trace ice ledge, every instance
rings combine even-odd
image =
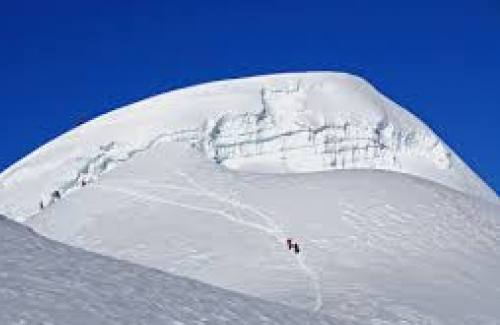
[[[394,124],[385,112],[374,107],[369,114],[361,115],[359,111],[350,111],[342,107],[326,107],[311,109],[308,94],[318,90],[305,87],[299,82],[286,84],[283,88],[262,89],[261,94],[262,110],[255,114],[250,113],[236,114],[229,113],[205,124],[205,134],[203,138],[203,147],[208,156],[215,161],[233,169],[243,168],[250,172],[255,165],[255,172],[280,172],[279,166],[283,166],[281,172],[303,172],[336,169],[371,168],[404,171],[403,158],[425,159],[438,169],[450,169],[452,164],[451,153],[434,134],[427,129],[405,128]],[[245,159],[253,161],[260,156],[265,163],[245,165]]]

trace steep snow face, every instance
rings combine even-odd
[[[293,173],[343,169],[377,169],[398,171],[425,178],[464,192],[497,201],[497,196],[428,128],[415,117],[379,93],[362,79],[343,73],[292,73],[216,82],[166,93],[114,111],[78,127],[47,144],[2,173],[0,177],[0,212],[22,221],[66,195],[97,179],[103,174],[162,142],[186,141],[203,151],[208,159],[234,170],[264,173]]]
[[[256,174],[231,171],[206,159],[205,153],[182,143],[159,143],[152,149],[139,154],[126,164],[120,165],[80,190],[69,193],[28,221],[35,230],[59,241],[209,283],[213,285],[335,317],[343,322],[354,321],[363,324],[418,324],[483,325],[500,323],[500,277],[500,206],[413,176],[385,171],[361,170],[297,174]],[[296,254],[285,247],[287,237],[300,244],[300,253]]]
[[[71,324],[76,325],[99,324],[238,324],[348,324],[336,321],[330,317],[292,308],[214,287],[203,283],[90,253],[55,242],[37,235],[24,226],[0,217],[0,324]]]

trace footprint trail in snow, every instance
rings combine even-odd
[[[95,184],[96,187],[105,190],[117,192],[144,200],[171,205],[199,212],[205,212],[220,216],[230,221],[241,225],[267,234],[275,239],[279,244],[283,244],[287,237],[282,230],[270,215],[250,205],[248,205],[238,200],[226,197],[218,193],[209,190],[181,171],[177,171],[176,174],[183,178],[191,187],[179,186],[175,184],[155,184],[151,182],[145,182],[148,186],[157,187],[179,191],[193,195],[205,197],[217,202],[228,205],[234,209],[238,209],[254,215],[263,220],[264,224],[249,221],[235,216],[223,210],[194,205],[149,194],[139,193],[136,191],[121,187],[103,185]],[[299,254],[294,254],[297,264],[310,281],[313,286],[315,295],[314,311],[319,311],[323,304],[320,282],[318,275],[312,268],[307,265],[303,255]]]

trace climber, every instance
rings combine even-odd
[[[290,238],[289,237],[286,241],[288,249],[291,250],[292,248],[292,239]]]
[[[298,243],[294,243],[294,250],[295,254],[299,254],[300,250],[299,245]]]
[[[61,197],[61,195],[59,191],[57,190],[56,190],[52,192],[51,197],[54,199],[60,199]]]

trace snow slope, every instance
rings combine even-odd
[[[24,226],[15,223],[0,216],[0,324],[6,325],[35,324],[83,324],[176,324],[341,324],[332,318],[322,315],[316,315],[300,310],[246,296],[214,287],[195,281],[171,275],[143,267],[104,257],[58,243],[39,236]]]
[[[21,221],[38,212],[42,203],[46,206],[60,195],[79,188],[81,183],[96,180],[104,173],[160,142],[169,141],[191,141],[204,151],[207,157],[232,169],[273,173],[306,172],[336,169],[377,169],[398,171],[426,178],[465,192],[495,201],[497,197],[434,133],[415,117],[379,93],[364,80],[346,73],[301,73],[274,75],[216,82],[174,91],[153,97],[109,113],[74,129],[42,147],[4,172],[0,176],[0,212]]]
[[[198,280],[228,289],[337,317],[343,321],[354,321],[365,324],[500,324],[500,276],[500,206],[416,177],[392,172],[355,170],[302,174],[258,174],[232,172],[206,159],[202,153],[184,143],[161,143],[101,177],[98,181],[66,196],[28,221],[36,230],[56,240]],[[301,244],[302,254],[294,255],[285,248],[285,240],[289,235]]]

